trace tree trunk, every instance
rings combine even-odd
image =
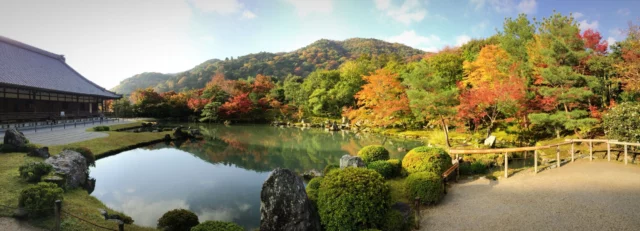
[[[451,147],[451,145],[449,141],[449,139],[448,128],[444,119],[443,116],[440,116],[443,130],[444,131],[446,143],[448,147]]]

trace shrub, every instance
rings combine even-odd
[[[603,126],[609,139],[617,139],[621,141],[632,142],[636,142],[640,141],[640,103],[636,102],[623,102],[613,108],[603,115]]]
[[[377,172],[381,175],[386,179],[394,177],[394,166],[390,163],[384,160],[381,160],[377,161],[371,162],[367,164],[367,168],[368,168]]]
[[[165,213],[158,221],[157,228],[162,230],[171,231],[189,231],[193,227],[199,224],[198,216],[192,212],[188,210],[182,209],[175,209]]]
[[[15,152],[27,152],[27,153],[38,148],[38,146],[34,144],[30,143],[27,143],[25,147],[17,147],[13,145],[9,144],[4,144],[0,145],[0,152],[8,153]]]
[[[38,182],[41,180],[42,176],[44,176],[48,174],[53,170],[52,166],[46,163],[42,162],[31,162],[23,165],[19,167],[19,169],[20,177],[24,179],[29,182]]]
[[[383,177],[375,171],[363,168],[347,168],[339,171],[333,171],[325,177],[320,186],[319,190],[317,203],[321,221],[326,230],[330,231],[335,230],[359,230],[369,228],[376,228],[380,226],[383,220],[384,215],[390,206],[390,190],[389,186],[385,184]]]
[[[390,159],[386,161],[391,164],[393,167],[394,173],[393,171],[393,176],[401,176],[402,168],[401,161],[398,159]]]
[[[118,219],[122,221],[126,224],[133,224],[134,222],[134,220],[129,216],[123,213],[119,212],[114,212],[111,214],[109,214],[110,219]]]
[[[31,216],[46,215],[50,214],[54,212],[54,205],[55,201],[63,199],[63,190],[53,183],[41,182],[37,184],[30,186],[25,189],[21,191],[19,198],[19,206],[24,207]]]
[[[445,171],[452,166],[452,160],[448,153],[444,149],[439,148],[423,146],[412,149],[409,153],[408,152],[405,156],[402,161],[402,166],[409,174],[426,171],[435,173],[441,175]]]
[[[407,194],[409,200],[412,201],[417,197],[420,197],[420,202],[424,204],[428,204],[437,203],[442,197],[444,188],[441,176],[433,172],[419,172],[411,174],[406,178],[405,183],[405,191]]]
[[[332,171],[340,168],[339,165],[331,164],[327,165],[324,169],[323,174],[325,176],[327,175]]]
[[[312,179],[311,179],[307,185],[306,188],[306,192],[309,199],[313,201],[317,201],[318,194],[318,190],[322,182],[323,178],[324,177],[316,177]]]
[[[110,127],[106,126],[97,126],[93,128],[93,131],[109,131],[110,129]]]
[[[470,169],[472,173],[477,174],[482,174],[486,173],[487,167],[483,162],[477,161],[475,162],[474,162],[470,165]]]
[[[65,150],[69,150],[77,152],[84,156],[87,164],[87,166],[95,166],[95,157],[91,150],[85,147],[66,147]]]
[[[382,227],[382,230],[387,231],[407,231],[411,230],[411,228],[409,222],[405,221],[404,217],[399,211],[392,209],[386,213],[384,220],[384,223]]]
[[[389,158],[389,152],[383,146],[377,145],[370,145],[363,148],[358,152],[358,156],[366,163],[372,162],[380,160],[388,160]]]
[[[215,221],[206,221],[192,228],[191,231],[244,231],[244,228],[236,224],[231,222]]]

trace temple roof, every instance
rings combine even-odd
[[[0,85],[5,85],[51,91],[96,96],[115,99],[123,97],[107,90],[92,82],[76,71],[66,63],[63,55],[59,55],[13,40],[0,35]]]

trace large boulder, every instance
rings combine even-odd
[[[50,155],[48,147],[41,147],[43,148],[39,148],[31,150],[27,155],[29,156],[45,158],[49,158],[50,156]]]
[[[190,134],[184,131],[182,126],[179,126],[173,129],[173,137],[176,139],[187,139],[193,137]]]
[[[6,131],[4,137],[4,145],[8,148],[14,149],[17,150],[22,150],[26,148],[29,142],[22,132],[19,131],[15,128],[11,128],[7,130]]]
[[[366,166],[364,162],[361,158],[356,156],[345,155],[341,157],[340,162],[340,168],[343,169],[347,167],[364,167]]]
[[[67,188],[74,188],[82,186],[86,184],[89,172],[87,164],[84,156],[77,152],[69,150],[65,150],[56,156],[53,156],[45,160],[45,162],[53,166],[54,170],[57,174],[63,175],[65,179]]]
[[[303,181],[294,173],[287,169],[275,169],[269,176],[263,185],[261,193],[261,205],[260,209],[261,215],[260,231],[267,231],[286,230],[295,231],[321,231],[320,219],[318,214],[311,201],[308,199]]]

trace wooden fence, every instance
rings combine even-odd
[[[564,142],[540,146],[509,148],[487,149],[457,149],[453,148],[449,149],[449,154],[455,154],[456,161],[459,159],[459,155],[470,154],[493,154],[500,153],[504,154],[505,179],[508,177],[508,154],[516,152],[525,152],[534,151],[534,173],[538,173],[538,150],[553,148],[556,147],[556,164],[559,168],[561,163],[560,158],[560,147],[566,145],[571,145],[570,153],[571,155],[571,162],[573,162],[575,158],[575,148],[574,150],[575,143],[582,142],[589,144],[589,158],[591,162],[593,159],[593,143],[607,143],[607,158],[609,162],[611,159],[611,145],[619,145],[624,146],[624,161],[627,165],[628,146],[640,146],[640,143],[617,142],[619,140],[593,139],[568,139]]]

